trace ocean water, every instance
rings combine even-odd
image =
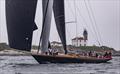
[[[34,60],[32,56],[0,56],[0,74],[120,74],[120,57],[113,57],[113,59],[108,63],[92,64],[88,64],[84,63],[80,64],[73,64],[75,63],[69,64],[52,64],[54,63],[46,64],[39,64]]]

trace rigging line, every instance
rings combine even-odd
[[[69,29],[65,29],[67,30],[68,37],[72,37],[71,36]],[[69,23],[65,23],[67,24],[71,24],[71,22],[67,22]],[[67,26],[67,25],[66,24],[66,26]]]
[[[68,35],[66,36],[71,37],[71,35],[69,31],[69,29],[66,29]],[[66,23],[69,24],[71,23]]]
[[[72,6],[67,5],[70,3],[66,4],[70,9],[72,14],[75,15],[71,7]],[[64,23],[68,24],[71,23],[76,23],[76,21],[68,21]],[[69,2],[69,1],[68,0],[68,2]]]
[[[94,24],[91,16],[90,15],[89,9],[87,5],[86,0],[84,0],[84,1],[88,14],[89,17],[92,25]],[[97,33],[95,27],[93,25],[93,30],[94,30],[97,38],[98,44],[101,45],[99,41]]]
[[[70,7],[71,12],[75,17],[75,15],[70,5],[67,6]],[[72,0],[70,0],[70,1],[71,1]]]
[[[83,21],[87,28],[87,24],[84,18],[81,14],[80,7],[79,9],[76,5],[76,7],[79,12],[80,17],[81,15],[82,20],[80,21],[84,20]]]
[[[83,21],[87,28],[87,26],[88,26],[84,18],[81,14],[81,12],[79,8],[77,6],[78,12],[79,10],[79,15],[80,15]]]
[[[78,7],[76,4],[76,10],[77,12]],[[82,24],[84,24],[81,22],[83,21],[79,19]],[[75,22],[78,23],[78,21]],[[80,11],[80,13],[81,13],[81,12]],[[76,16],[77,16],[77,15],[76,14]],[[78,25],[78,24],[77,23],[77,25]]]
[[[2,23],[2,18],[0,17],[0,43],[1,43],[2,38],[1,34],[2,36],[1,31],[2,33],[1,26],[2,28],[2,24],[1,21]],[[1,11],[2,8],[2,4],[1,0],[0,1],[0,16],[2,15],[2,11],[1,13],[2,9]]]
[[[76,27],[76,38],[78,34],[77,33],[77,24],[78,26],[77,21],[77,11],[76,13],[77,9],[76,11],[76,5],[75,0],[74,1],[74,5],[75,11],[75,15]]]
[[[71,11],[72,15],[74,15],[75,17],[75,15],[70,5],[69,4],[69,0],[68,1],[68,3],[66,4],[69,8]],[[76,23],[76,21],[69,21],[65,23],[71,23],[69,22],[73,23]]]
[[[118,48],[120,49],[120,44],[119,46],[120,42],[120,0],[118,2],[118,46],[119,44]],[[117,5],[117,4],[116,3],[116,5]]]
[[[103,43],[99,30],[98,25],[96,21],[95,16],[93,12],[93,10],[89,0],[88,0],[88,4],[91,11],[91,15],[93,16],[93,20],[97,29],[98,35],[100,39],[100,40],[102,43],[103,45]]]
[[[68,0],[68,4],[66,4],[69,8],[70,9],[72,14],[75,16],[75,15],[71,7],[71,5],[69,5],[70,3]],[[69,21],[64,23],[68,24],[77,23],[75,22],[77,21]],[[68,30],[70,29],[66,29],[67,33],[68,33],[68,37],[72,37],[70,33],[72,33]],[[67,26],[67,25],[66,24],[66,26]]]
[[[120,0],[118,0],[118,4],[115,5],[117,5],[116,8],[118,5],[117,11],[118,9],[118,47],[120,50],[120,44],[119,46],[120,42]]]
[[[70,4],[68,0],[68,4],[65,4],[70,8],[68,9],[70,9],[72,14],[75,15],[71,7],[71,5],[68,5]],[[67,25],[68,24],[72,24],[77,22],[75,21],[69,21],[64,23],[66,23],[66,27]],[[68,30],[70,29],[66,29],[68,34],[68,37],[72,37],[70,33],[72,33]]]
[[[118,34],[119,32],[119,43],[117,43],[120,44],[120,0],[119,1],[119,6],[118,4],[119,8],[118,6],[119,14],[119,18],[117,19],[119,19],[118,24],[119,26],[118,25],[119,29],[118,27],[119,30]],[[120,49],[120,45],[119,45],[119,49]]]
[[[75,0],[74,1],[74,5],[75,11],[75,15],[76,27],[76,36],[77,37],[78,36],[77,29],[78,25],[77,27],[78,23],[77,25],[77,13]],[[76,37],[76,41],[77,41],[77,47],[78,45],[78,40]]]
[[[84,24],[85,22],[86,27],[89,27],[85,19],[81,14],[81,12],[79,8],[77,7],[78,12],[79,10],[79,14],[83,20]],[[94,35],[94,33],[91,28],[92,27],[89,28],[92,34]],[[95,36],[96,42],[97,40]]]

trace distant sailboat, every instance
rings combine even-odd
[[[67,54],[66,38],[65,23],[65,17],[64,4],[64,0],[42,0],[43,14],[43,20],[42,31],[40,39],[39,47],[39,49],[41,45],[41,53],[31,53],[32,56],[40,63],[50,62],[53,63],[84,63],[82,62],[91,63],[101,63],[106,62],[112,59],[110,58],[104,58],[86,57],[80,55],[72,54],[73,55]],[[36,8],[37,2],[37,0],[6,0],[6,11],[7,29],[8,33],[9,45],[11,48],[19,49],[20,50],[31,51],[31,47],[33,31],[37,29],[37,27],[34,21],[35,17]],[[49,41],[50,28],[51,24],[52,11],[54,12],[54,16],[56,24],[57,30],[64,48],[65,54],[51,55],[47,55],[43,53],[49,52],[48,51],[50,42]]]

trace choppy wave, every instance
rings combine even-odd
[[[87,63],[79,64],[72,64],[74,63],[70,64],[39,64],[30,56],[0,56],[0,74],[120,74],[120,70],[119,72],[120,66],[120,57],[113,57],[113,61],[112,59],[109,63],[93,64],[85,64]]]

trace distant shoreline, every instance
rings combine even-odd
[[[104,46],[100,47],[96,46],[90,46],[82,47],[84,46],[80,47],[77,47],[69,45],[67,47],[69,51],[74,52],[74,51],[81,52],[87,52],[92,51],[99,52],[103,52],[101,53],[108,51],[112,51],[113,55],[111,56],[120,56],[120,51],[116,51],[112,48],[111,48]],[[22,51],[10,48],[6,43],[0,43],[0,56],[31,56],[31,53],[33,52],[30,52]],[[56,49],[63,53],[64,52],[62,47],[60,46],[56,46],[51,48]],[[37,49],[37,46],[33,46],[32,48],[33,50],[31,51],[36,52],[38,52],[34,49]]]
[[[31,55],[32,51],[31,53],[19,51],[17,50],[2,50],[4,51],[0,51],[0,56],[33,56]],[[118,54],[114,54],[111,56],[116,57],[120,57],[120,54],[116,53]]]

